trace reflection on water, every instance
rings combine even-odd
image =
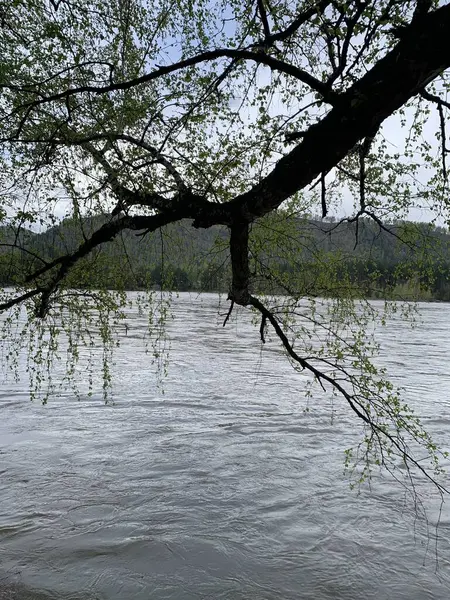
[[[185,599],[265,600],[390,598],[401,599],[447,599],[450,595],[450,509],[444,504],[439,531],[439,568],[436,572],[433,522],[438,517],[439,502],[430,488],[424,488],[431,529],[429,537],[397,487],[386,476],[375,483],[371,492],[351,493],[343,476],[343,451],[355,441],[355,420],[334,404],[333,420],[328,399],[320,398],[306,413],[302,390],[306,376],[293,371],[280,354],[269,346],[261,352],[256,333],[243,313],[224,330],[217,318],[217,298],[182,295],[176,303],[176,318],[171,327],[171,364],[163,395],[157,388],[152,367],[140,341],[145,320],[133,314],[116,360],[116,404],[104,406],[99,396],[77,402],[68,393],[43,406],[28,403],[25,384],[5,384],[0,395],[0,599]],[[424,326],[410,332],[398,319],[383,334],[383,360],[404,387],[435,436],[447,447],[450,429],[450,367],[442,355],[450,332],[450,305],[423,305]]]

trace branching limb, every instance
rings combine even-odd
[[[425,89],[420,90],[420,96],[429,101],[433,102],[449,109],[450,109],[450,103],[446,101],[437,95],[431,93]]]
[[[287,28],[282,31],[276,33],[269,36],[265,41],[270,44],[287,40],[293,35],[306,23],[313,17],[324,13],[328,6],[332,4],[332,0],[321,0],[306,10],[301,12],[292,22]]]
[[[136,78],[103,86],[88,85],[70,88],[62,92],[42,97],[25,103],[15,109],[14,114],[20,110],[26,110],[25,121],[32,110],[48,103],[64,100],[68,97],[86,93],[103,94],[114,91],[130,89],[150,82],[170,74],[202,63],[224,58],[255,62],[268,67],[273,70],[293,77],[307,85],[322,96],[324,100],[332,104],[337,100],[338,95],[330,91],[330,87],[304,70],[291,64],[263,53],[253,51],[251,46],[247,48],[241,49],[226,48],[208,51],[167,66],[162,66],[153,71]],[[28,90],[31,95],[38,95],[35,90]],[[23,126],[19,128],[20,132]]]
[[[7,308],[36,295],[40,293],[41,297],[36,315],[42,318],[48,313],[51,297],[73,266],[79,261],[91,253],[93,249],[115,238],[121,231],[128,229],[137,231],[142,230],[153,231],[184,217],[176,212],[146,216],[125,216],[119,219],[107,223],[94,232],[91,237],[81,244],[75,252],[67,254],[59,258],[38,270],[27,278],[27,282],[43,277],[46,273],[50,273],[53,268],[59,266],[58,270],[44,285],[40,285],[12,303],[10,302],[0,306],[0,310]]]
[[[119,141],[123,141],[139,147],[148,152],[153,158],[155,163],[162,165],[173,178],[180,193],[187,193],[188,187],[181,175],[170,160],[164,154],[148,143],[141,137],[140,139],[128,134],[112,132],[107,132],[100,134],[94,134],[82,137],[70,136],[68,138],[52,139],[51,143],[56,145],[69,146],[83,146],[87,148],[96,159],[96,160],[102,164],[107,172],[115,174],[115,171],[108,165],[101,152],[95,149],[91,142],[104,140],[108,142]],[[43,140],[29,140],[24,143],[40,142]]]
[[[353,411],[369,428],[382,449],[382,440],[386,439],[398,453],[408,467],[408,463],[415,467],[429,480],[437,487],[441,494],[450,492],[431,475],[409,451],[404,440],[389,432],[385,425],[381,425],[374,420],[372,415],[362,403],[358,394],[349,392],[336,378],[327,374],[313,366],[309,361],[304,359],[296,352],[281,326],[274,313],[270,310],[256,297],[250,295],[248,304],[252,306],[262,314],[272,326],[290,358],[303,369],[311,372],[324,390],[326,383],[337,391],[347,402]]]

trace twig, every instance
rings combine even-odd
[[[234,301],[235,300],[231,299],[231,303],[228,311],[223,323],[223,327],[225,327],[230,317],[234,307]]]
[[[262,343],[265,343],[265,330],[267,318],[265,315],[262,315],[261,323],[260,328],[260,335]]]
[[[322,215],[322,219],[326,217],[328,211],[327,207],[326,198],[326,180],[325,182],[326,173],[322,173],[321,176],[321,201]]]

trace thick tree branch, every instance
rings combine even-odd
[[[185,216],[175,212],[148,216],[125,216],[121,218],[107,223],[94,232],[90,238],[80,245],[76,251],[61,257],[35,272],[27,278],[27,282],[41,277],[59,264],[59,268],[55,275],[51,276],[49,282],[30,291],[25,296],[30,297],[41,294],[37,315],[42,318],[46,316],[49,308],[50,298],[69,271],[76,263],[91,253],[93,249],[114,239],[123,229],[154,231]],[[6,306],[0,305],[0,310]]]
[[[230,251],[232,271],[232,281],[229,299],[235,303],[244,306],[248,304],[250,296],[249,287],[250,275],[248,250],[249,236],[249,224],[245,223],[236,223],[231,226],[230,231]]]
[[[33,297],[43,292],[42,288],[37,287],[37,288],[28,291],[7,301],[0,304],[0,311],[4,311],[9,309],[16,305],[20,304]]]
[[[360,140],[371,135],[385,120],[441,73],[450,65],[450,46],[447,41],[450,34],[450,4],[438,10],[425,16],[416,30],[415,36],[401,41],[364,76],[339,98],[339,102],[322,121],[312,127],[303,135],[302,142],[288,154],[280,160],[270,174],[250,190],[231,201],[230,205],[237,215],[250,221],[275,209],[285,200],[309,184],[323,172],[332,170]]]
[[[264,3],[264,0],[257,0],[257,2],[258,12],[263,26],[264,34],[264,40],[266,43],[266,40],[270,39],[270,37],[271,33],[266,10]]]

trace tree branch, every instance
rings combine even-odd
[[[450,46],[447,42],[447,36],[450,31],[450,5],[446,5],[423,18],[413,37],[402,40],[364,76],[340,97],[338,104],[318,123],[305,132],[300,144],[280,160],[271,172],[250,190],[238,196],[229,203],[236,216],[251,221],[277,208],[285,200],[309,184],[321,174],[335,167],[361,139],[368,137],[391,115],[450,65]]]
[[[24,302],[29,299],[43,292],[41,288],[37,287],[37,288],[31,290],[21,295],[11,299],[8,301],[0,303],[0,311],[4,311],[14,306]]]
[[[250,47],[243,49],[220,49],[208,51],[167,66],[162,66],[151,72],[136,78],[103,86],[96,86],[88,85],[71,88],[59,93],[43,97],[41,93],[39,99],[25,103],[16,108],[14,112],[21,110],[32,110],[44,104],[60,100],[64,100],[68,97],[84,93],[103,94],[114,91],[131,89],[142,84],[148,83],[164,76],[189,67],[194,66],[203,62],[207,62],[226,57],[238,60],[248,60],[267,66],[273,70],[292,76],[307,85],[322,96],[327,102],[332,103],[336,100],[337,94],[332,93],[327,85],[307,72],[295,66],[261,52],[255,52]],[[25,90],[31,94],[38,95],[37,90]]]
[[[424,89],[420,91],[420,96],[427,100],[445,107],[449,109],[450,109],[450,103],[446,101],[437,95],[433,94],[428,91]]]
[[[45,286],[40,286],[28,294],[33,295],[42,294],[37,312],[37,316],[41,318],[45,317],[49,309],[49,301],[51,296],[56,290],[71,268],[80,260],[89,254],[95,248],[102,244],[110,241],[116,237],[122,230],[127,229],[138,231],[141,230],[153,231],[160,228],[165,225],[185,217],[177,213],[167,213],[149,216],[125,216],[121,218],[107,223],[94,232],[90,238],[80,245],[76,251],[59,258],[51,263],[40,269],[27,278],[28,282],[42,276],[53,268],[59,265],[58,271]]]
[[[228,298],[237,304],[244,306],[248,304],[250,296],[249,289],[249,284],[250,276],[248,250],[249,236],[249,227],[248,223],[238,223],[233,224],[230,228],[230,251],[232,271],[232,280],[231,289]]]
[[[273,44],[277,42],[284,41],[286,40],[298,31],[300,27],[310,20],[314,16],[323,14],[327,7],[332,3],[331,0],[322,0],[315,5],[299,14],[297,18],[284,30],[271,35],[265,40],[266,43]]]
[[[94,151],[100,163],[100,153],[92,146],[86,146],[92,142],[104,140],[111,141],[126,141],[147,151],[154,158],[156,162],[162,165],[173,178],[179,191],[185,193],[189,190],[181,175],[168,158],[158,151],[155,147],[141,139],[125,133],[106,132],[102,134],[94,134],[80,138],[72,137],[68,139],[52,139],[52,143],[63,145],[76,145],[88,147],[92,155]],[[108,171],[112,170],[108,165]]]
[[[268,22],[267,13],[264,4],[264,0],[257,0],[257,4],[258,10],[261,20],[263,26],[264,34],[264,38],[265,44],[268,39],[270,39],[271,34],[270,27]]]
[[[257,297],[249,296],[248,304],[258,310],[264,319],[270,323],[275,331],[287,353],[293,361],[300,365],[301,368],[311,372],[325,391],[324,383],[328,384],[338,392],[347,402],[353,411],[370,429],[379,439],[383,437],[387,439],[399,453],[400,456],[415,467],[442,492],[450,493],[445,487],[434,479],[420,463],[419,461],[412,456],[408,450],[404,440],[390,433],[385,426],[382,426],[374,420],[371,414],[363,404],[356,393],[351,394],[335,377],[328,375],[315,367],[307,360],[301,357],[295,350],[283,330],[279,322],[273,312],[266,307]],[[347,372],[343,372],[347,375],[351,378]]]

